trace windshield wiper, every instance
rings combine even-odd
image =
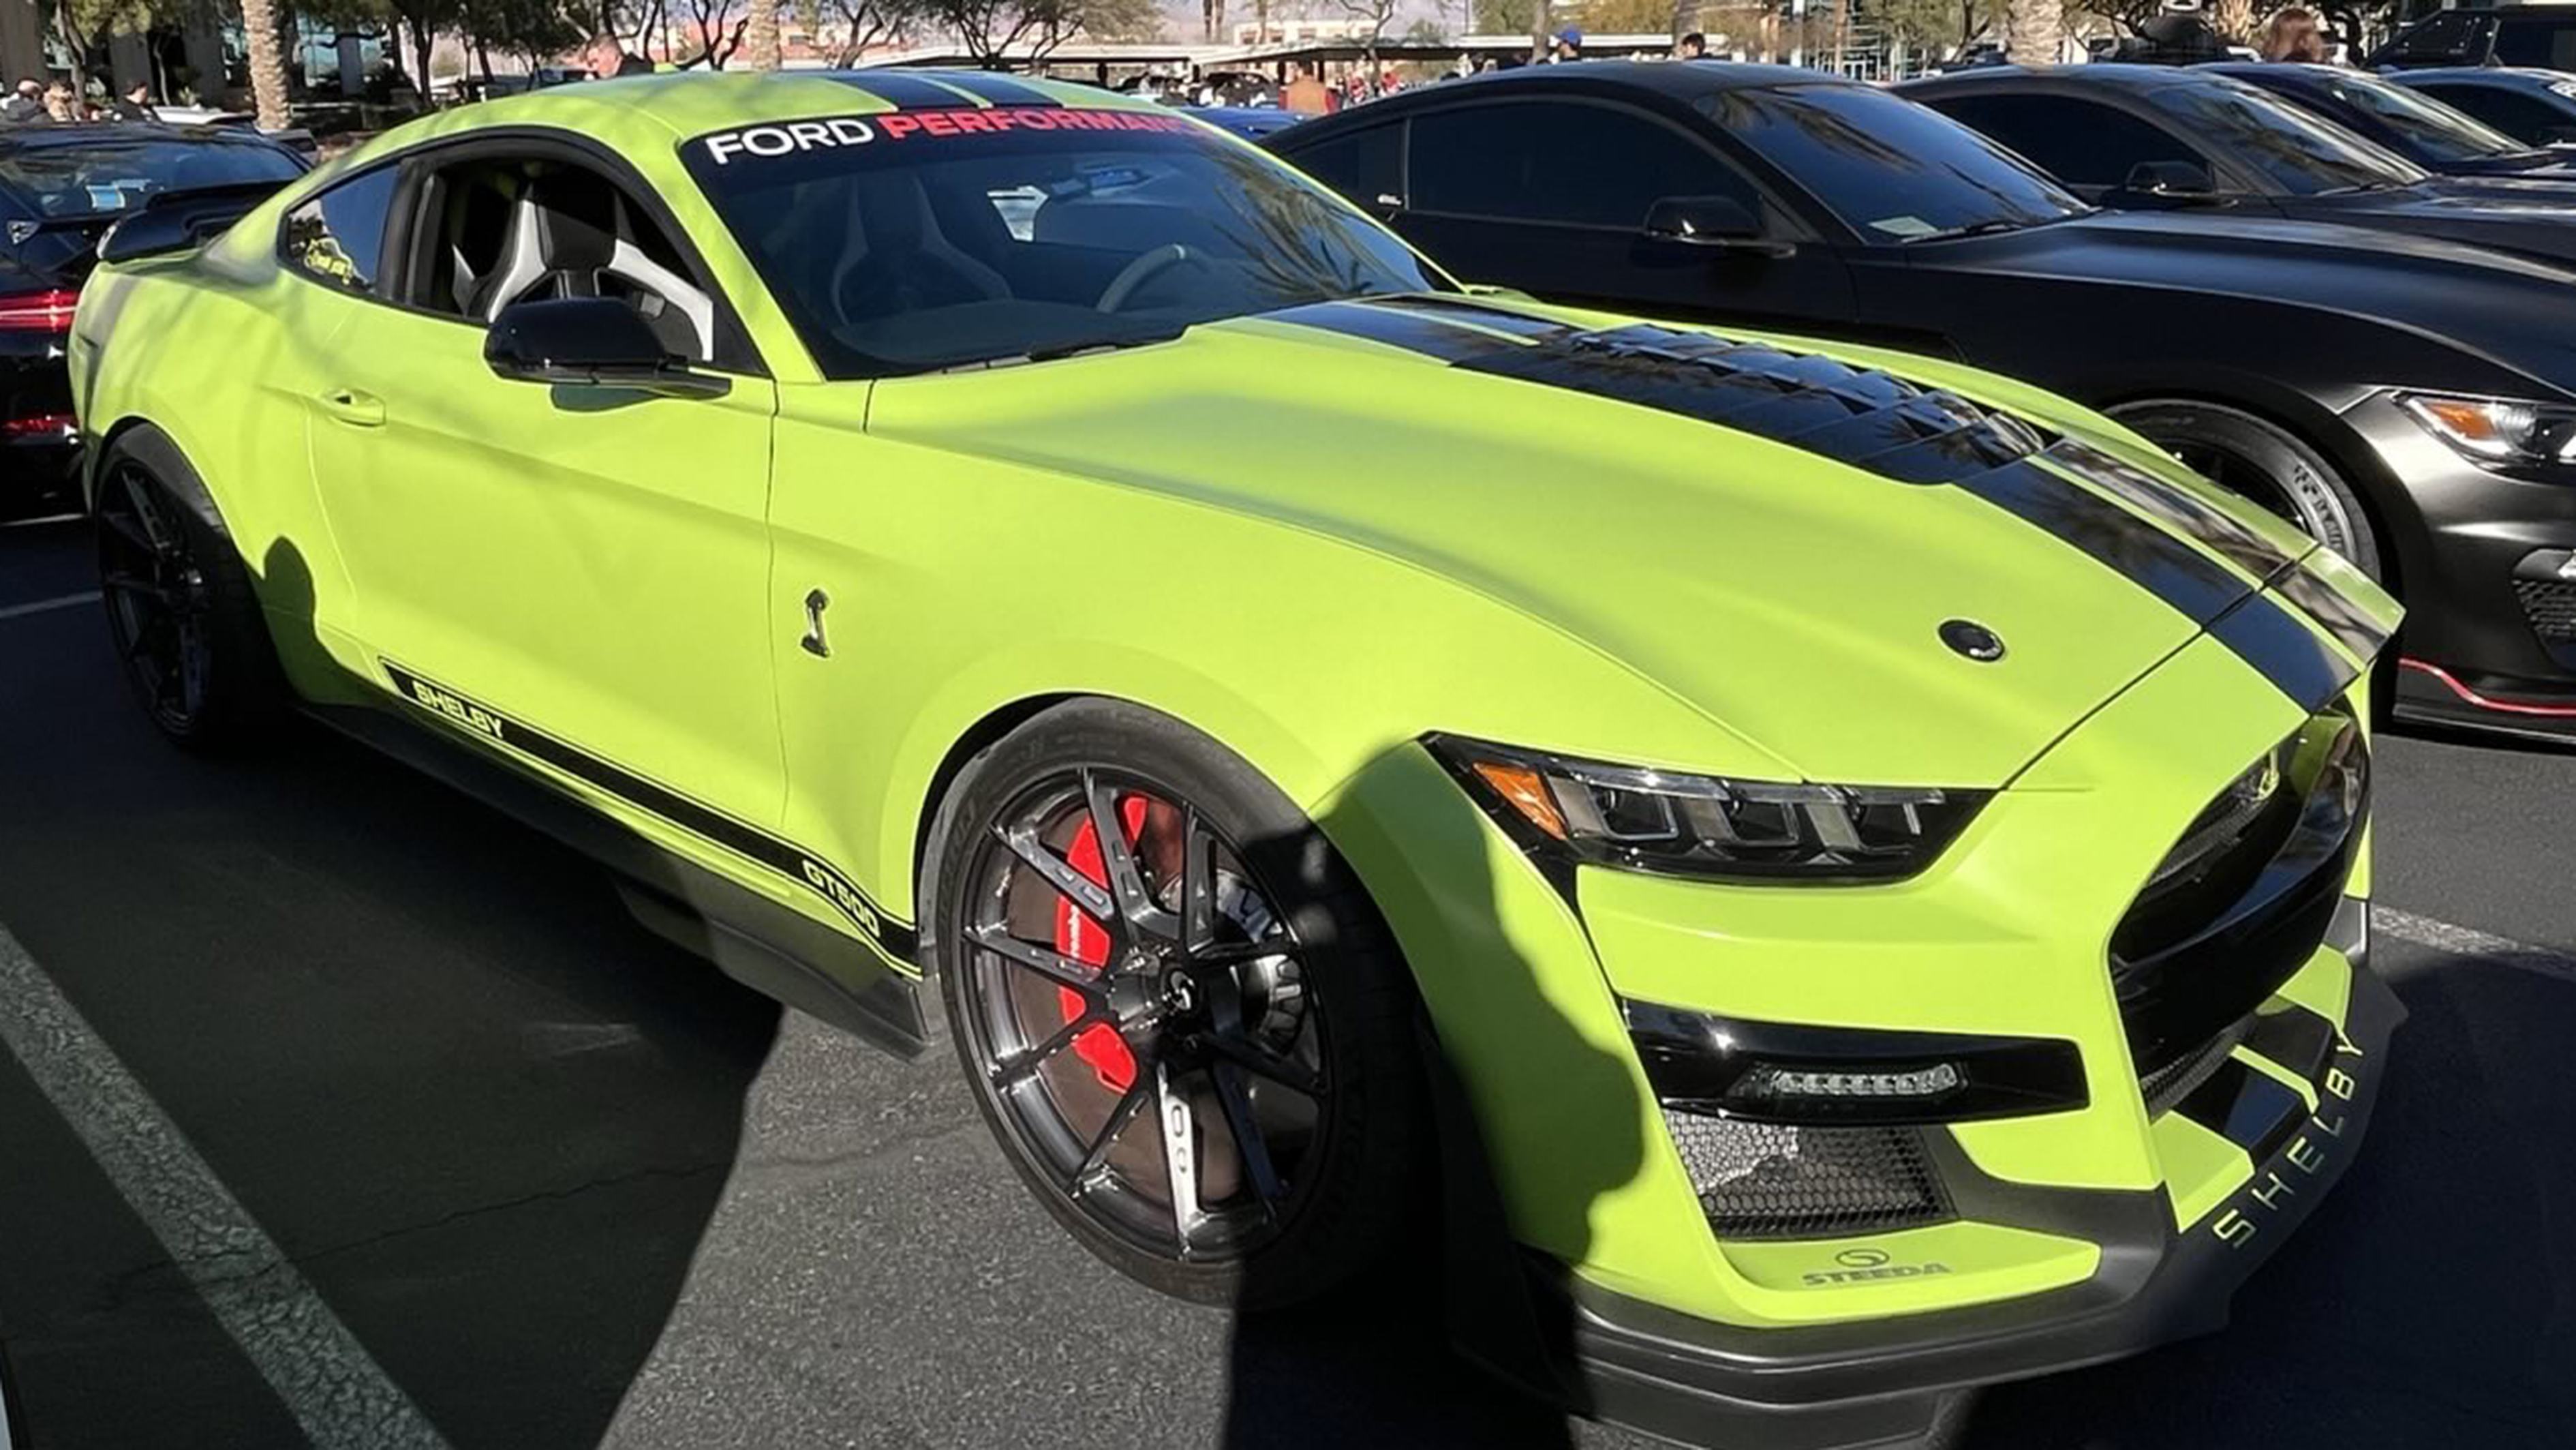
[[[1111,338],[1092,338],[1034,347],[1021,352],[969,359],[933,366],[927,370],[941,373],[975,371],[1057,360],[1097,352],[1107,352],[1173,341],[1189,330],[1183,326],[1159,332]]]
[[[1952,228],[1918,234],[1904,239],[1905,244],[1928,241],[1953,239],[2021,230],[2041,223],[2037,221],[2007,218],[1991,218],[1985,220]]]

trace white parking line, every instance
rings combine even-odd
[[[96,602],[103,597],[98,590],[19,605],[0,607],[0,620],[4,620],[77,607]]]
[[[2536,971],[2576,979],[2576,957],[2502,937],[2383,906],[2373,907],[2373,924],[2379,930],[2414,943],[2449,952],[2501,960]]]
[[[323,1447],[441,1447],[444,1440],[228,1190],[153,1099],[11,934],[0,927],[0,1043],[15,1055],[314,1444]]]

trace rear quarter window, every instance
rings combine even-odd
[[[281,227],[279,254],[284,265],[310,279],[363,295],[376,295],[381,274],[387,219],[398,177],[397,168],[388,165],[338,183],[293,207]]]

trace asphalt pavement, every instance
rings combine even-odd
[[[1248,1323],[1137,1290],[1072,1247],[1007,1172],[947,1062],[905,1066],[768,1002],[633,926],[602,873],[543,838],[320,729],[293,731],[257,760],[194,760],[153,737],[113,671],[77,527],[0,526],[0,995],[0,1308],[0,1374],[18,1402],[17,1440],[45,1447],[435,1443],[472,1446],[1630,1446],[1632,1436],[1566,1422],[1456,1365],[1414,1293]],[[2246,1289],[2226,1334],[1984,1395],[1962,1437],[1969,1447],[2567,1446],[2576,1431],[2576,1079],[2560,1063],[2576,1037],[2576,902],[2558,818],[2576,798],[2576,753],[2389,737],[2379,753],[2380,964],[2410,1008],[2366,1152],[2323,1210]]]

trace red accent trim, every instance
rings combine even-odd
[[[79,293],[71,290],[51,290],[41,292],[0,297],[0,330],[18,331],[64,332],[71,327]]]
[[[2484,709],[2505,713],[2552,718],[2576,718],[2576,705],[2558,706],[2515,702],[2495,699],[2468,687],[2443,668],[2420,660],[2400,658],[2399,666],[2431,675],[2464,702]]]

